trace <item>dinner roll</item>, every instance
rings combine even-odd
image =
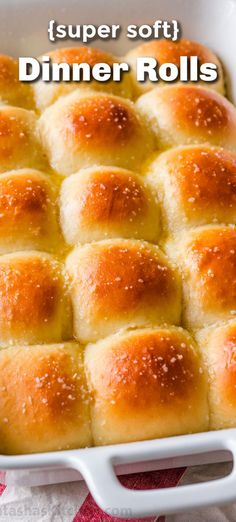
[[[203,145],[175,148],[163,153],[148,166],[148,179],[157,192],[162,204],[164,226],[167,232],[178,232],[180,229],[213,223],[223,223],[236,224],[236,154],[227,150]]]
[[[85,366],[90,394],[93,399],[91,405],[91,417],[93,438],[95,445],[100,445],[143,440],[189,433],[208,429],[207,384],[197,347],[188,333],[181,328],[167,327],[152,329],[143,329],[114,335],[98,342],[94,345],[88,345],[85,352]]]
[[[160,87],[149,92],[140,97],[136,103],[136,106],[156,135],[159,143],[159,147],[167,148],[171,146],[207,143],[224,147],[236,151],[236,108],[224,97],[210,89],[198,86],[190,86],[177,84],[167,87]]]
[[[8,172],[0,176],[0,252],[1,254],[17,250],[35,249],[48,251],[52,250],[58,242],[58,231],[56,205],[56,193],[53,185],[47,176],[39,171],[28,169],[22,169]]]
[[[60,265],[53,257],[48,254],[30,251],[7,254],[0,257],[0,347],[18,343],[31,344],[49,342],[59,342],[70,337],[71,333],[70,312],[69,300],[67,294],[66,282]]]
[[[139,176],[130,171],[114,167],[94,167],[85,169],[65,179],[62,184],[60,201],[61,225],[65,239],[70,244],[82,243],[114,237],[139,238],[156,242],[160,229],[159,209],[157,200],[152,192],[151,186]]]
[[[134,89],[131,74],[124,73],[120,82],[114,81],[107,81],[103,82],[94,80],[87,82],[83,81],[79,82],[45,82],[41,80],[33,83],[33,87],[37,108],[42,111],[57,100],[61,96],[65,95],[76,89],[90,88],[97,91],[104,91],[119,96],[127,98],[132,98]],[[65,63],[70,65],[75,64],[87,63],[91,67],[97,64],[104,63],[111,66],[115,63],[120,63],[118,58],[115,57],[111,54],[95,48],[77,47],[73,48],[61,48],[44,54],[44,56],[49,56],[51,60],[51,63]]]
[[[36,123],[36,117],[33,111],[30,111],[20,108],[8,106],[0,106],[0,173],[6,171],[21,168],[45,168],[45,159],[42,153]]]
[[[40,125],[42,140],[51,166],[59,173],[65,176],[76,172],[81,168],[95,165],[111,165],[140,170],[140,164],[154,148],[154,139],[150,130],[146,127],[134,106],[130,101],[114,96],[102,93],[84,92],[78,90],[59,100],[45,111],[40,119]]]
[[[9,56],[5,55],[0,55],[0,100],[2,103],[25,108],[26,109],[31,109],[34,107],[33,94],[31,86],[29,84],[19,81],[18,61]]]
[[[71,282],[71,292],[74,316],[74,336],[82,342],[95,341],[117,331],[122,328],[151,325],[166,323],[179,324],[181,309],[181,297],[179,276],[176,270],[158,247],[145,242],[135,240],[113,239],[85,245],[77,248],[68,256],[66,264]]]
[[[183,321],[186,326],[194,329],[202,328],[221,320],[229,319],[236,315],[236,231],[235,227],[231,227],[216,225],[211,226],[201,227],[191,230],[167,245],[167,253],[173,258],[182,266],[183,276],[184,301],[183,314]]]
[[[17,454],[77,448],[91,445],[91,437],[88,395],[83,366],[83,356],[81,348],[75,343],[32,346],[19,346],[2,350],[0,354],[0,453]]]
[[[221,324],[217,327],[210,327],[199,332],[198,337],[202,354],[209,376],[209,390],[208,394],[210,414],[210,429],[221,429],[225,428],[236,427],[236,321],[234,320]]]
[[[217,65],[218,77],[216,81],[211,83],[201,82],[204,86],[214,89],[224,95],[225,88],[224,85],[224,75],[221,63],[214,53],[210,49],[199,43],[185,39],[175,41],[163,39],[158,40],[153,40],[140,45],[136,47],[127,53],[126,57],[136,75],[137,65],[137,58],[142,57],[151,57],[156,59],[159,66],[166,63],[172,63],[179,67],[180,65],[180,60],[181,56],[188,56],[186,57],[197,56],[199,59],[199,65],[206,63],[213,63]],[[168,84],[162,81],[157,84],[148,80],[145,82],[139,84],[142,91],[147,91],[155,87],[159,84],[163,86]]]

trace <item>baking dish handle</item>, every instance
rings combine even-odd
[[[104,448],[97,448],[96,454],[88,453],[83,456],[76,457],[76,451],[72,457],[71,465],[82,473],[90,491],[100,508],[107,513],[122,518],[134,518],[147,516],[168,514],[190,510],[194,508],[227,503],[235,501],[236,497],[236,430],[223,430],[219,432],[197,434],[190,437],[184,436],[146,442],[142,444],[142,450],[134,443],[129,445],[111,446]],[[233,468],[231,473],[225,477],[199,484],[188,485],[177,488],[168,488],[156,490],[131,490],[124,487],[118,480],[114,470],[114,465],[135,462],[140,462],[191,455],[220,450],[227,450],[231,452],[233,457]]]

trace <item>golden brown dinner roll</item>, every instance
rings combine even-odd
[[[236,224],[236,154],[227,150],[203,145],[198,146],[178,147],[163,153],[148,166],[148,179],[157,192],[162,204],[164,226],[168,232],[177,232],[184,228],[213,223],[223,223]]]
[[[0,453],[16,454],[76,448],[92,445],[91,436],[89,410],[89,400],[83,366],[83,357],[81,348],[75,343],[34,346],[19,346],[2,350],[0,354]]]
[[[183,286],[184,298],[183,319],[185,326],[195,329],[205,327],[218,321],[233,318],[236,314],[236,228],[218,225],[195,228],[185,233],[167,246],[167,253],[173,258],[182,266],[183,276]]]
[[[159,209],[157,200],[152,191],[151,186],[139,176],[130,171],[114,167],[94,167],[89,169],[85,169],[65,179],[62,184],[60,201],[61,219],[61,225],[66,241],[70,244],[82,243],[114,237],[135,238],[143,239],[156,242],[160,229]]]
[[[172,63],[179,67],[180,65],[180,56],[186,56],[188,57],[195,56],[199,57],[199,65],[206,63],[212,63],[217,65],[218,75],[217,81],[209,83],[203,81],[204,86],[211,88],[223,94],[225,90],[224,85],[224,75],[221,63],[214,53],[210,49],[199,43],[185,39],[175,41],[163,39],[158,40],[153,40],[140,45],[136,47],[127,53],[126,58],[131,65],[136,74],[136,68],[137,58],[142,57],[151,57],[156,59],[159,65],[166,63]],[[163,85],[169,85],[161,81],[157,84],[149,81],[147,81],[139,84],[143,92],[149,90],[160,84]]]
[[[19,81],[18,65],[18,61],[9,56],[5,55],[0,55],[0,102],[15,106],[22,107],[26,109],[31,109],[34,107],[33,94],[32,89],[30,85]]]
[[[89,389],[92,398],[91,409],[92,432],[95,445],[100,445],[127,442],[190,433],[208,429],[207,384],[197,347],[188,333],[181,328],[165,327],[152,329],[143,329],[114,335],[98,342],[97,344],[87,346],[85,354],[85,367]]]
[[[166,148],[179,145],[184,145],[208,143],[214,145],[221,146],[236,151],[236,108],[225,98],[213,90],[198,86],[188,86],[178,84],[167,87],[160,87],[149,92],[140,97],[136,103],[136,106],[156,135],[160,147]]]
[[[204,329],[198,334],[198,338],[204,362],[209,375],[209,390],[208,394],[210,414],[210,429],[218,429],[236,427],[236,321],[233,320],[226,323]]]
[[[85,245],[77,248],[68,256],[66,265],[71,281],[71,292],[74,315],[74,336],[82,342],[95,341],[123,328],[141,326],[148,326],[166,323],[178,324],[180,319],[181,303],[180,282],[178,273],[158,247],[145,242],[134,240],[114,239]]]
[[[45,159],[42,153],[41,146],[39,140],[35,115],[33,111],[30,111],[20,108],[8,106],[0,106],[0,173],[9,170],[21,168],[41,168],[45,167]]]
[[[144,124],[141,118],[130,101],[117,97],[100,93],[84,92],[78,90],[59,100],[45,111],[40,119],[40,125],[42,140],[51,166],[62,175],[68,175],[76,172],[81,168],[95,165],[111,165],[140,170],[140,164],[150,153],[154,147],[154,138],[150,131]]]
[[[49,251],[58,243],[58,231],[56,201],[56,192],[53,185],[47,176],[41,172],[31,169],[22,169],[8,172],[0,176],[0,254],[20,250],[35,249]]]
[[[71,326],[70,305],[67,293],[66,281],[60,265],[53,257],[45,253],[31,252],[21,252],[0,256],[0,347],[18,343],[31,344],[50,342],[59,342],[71,337]]]
[[[87,82],[83,81],[79,82],[48,82],[40,81],[34,82],[33,86],[36,104],[39,110],[43,111],[47,107],[56,101],[59,97],[67,94],[76,89],[80,89],[89,88],[98,91],[104,91],[119,96],[132,99],[134,88],[131,74],[123,73],[121,81],[110,81],[102,82],[94,80]],[[104,63],[111,66],[115,63],[120,63],[119,59],[108,53],[95,48],[77,47],[73,48],[63,48],[43,54],[45,56],[49,56],[51,60],[51,63],[66,63],[70,65],[75,64],[87,63],[91,67],[97,64]]]

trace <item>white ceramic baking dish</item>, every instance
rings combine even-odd
[[[54,483],[84,478],[98,505],[104,510],[110,513],[114,510],[122,517],[140,517],[155,514],[166,514],[214,504],[227,503],[236,500],[236,429],[227,430],[112,446],[20,456],[0,456],[0,469],[7,470],[7,484],[35,485]],[[0,51],[17,56],[36,55],[56,46],[48,41],[47,28],[50,18],[65,24],[119,24],[124,28],[120,40],[94,41],[93,44],[110,50],[119,55],[123,55],[129,47],[138,43],[125,38],[125,29],[128,24],[154,23],[156,19],[170,20],[176,19],[181,23],[183,35],[201,42],[212,48],[222,60],[228,79],[228,92],[233,101],[236,102],[236,0],[135,0],[120,0],[116,2],[106,0],[0,0]],[[224,478],[207,483],[154,491],[132,491],[124,488],[116,477],[116,473],[122,473],[223,461],[230,458],[234,460],[231,474]],[[62,45],[74,45],[68,41]]]

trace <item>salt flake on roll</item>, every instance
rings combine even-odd
[[[160,214],[158,202],[151,185],[139,175],[127,170],[115,167],[104,167],[100,166],[82,170],[64,180],[61,187],[60,200],[60,221],[65,240],[72,245],[116,237],[144,239],[156,242],[160,232]]]
[[[101,241],[77,247],[67,258],[66,265],[69,274],[74,317],[74,334],[77,339],[84,343],[97,340],[118,331],[123,328],[155,325],[166,323],[179,324],[181,311],[181,300],[180,277],[177,270],[158,247],[147,242],[129,239],[113,239],[111,240]]]
[[[112,81],[100,82],[95,80],[87,82],[83,80],[78,82],[67,81],[53,82],[36,81],[33,85],[34,92],[37,108],[42,111],[62,96],[68,94],[76,89],[82,90],[86,88],[98,91],[104,91],[108,93],[127,98],[133,98],[133,89],[134,91],[132,76],[125,73],[119,82]],[[60,64],[67,64],[73,67],[73,64],[87,64],[91,67],[100,63],[107,64],[111,66],[115,63],[120,63],[118,58],[115,57],[111,54],[95,48],[77,47],[73,48],[63,48],[52,51],[44,55],[50,57],[51,63]]]
[[[224,74],[222,66],[216,55],[207,47],[199,43],[185,39],[181,39],[177,41],[174,41],[163,39],[147,42],[136,47],[127,53],[126,58],[133,70],[137,73],[137,59],[148,57],[156,59],[159,66],[166,64],[173,64],[178,67],[180,67],[181,57],[187,57],[188,60],[192,57],[197,57],[199,60],[199,66],[205,63],[215,64],[217,67],[218,77],[216,81],[212,82],[200,82],[206,87],[208,87],[222,94],[225,92],[224,81]],[[169,84],[159,80],[158,83],[152,82],[147,80],[143,83],[138,83],[139,93],[148,91],[156,87],[157,85],[164,86]]]
[[[52,168],[62,175],[66,176],[75,173],[81,168],[90,167],[94,165],[111,165],[132,169],[140,169],[140,165],[154,149],[155,145],[154,136],[132,103],[122,98],[102,93],[76,91],[60,99],[43,113],[39,123],[43,145]]]
[[[93,438],[96,445],[102,445],[151,439],[208,430],[207,382],[198,347],[188,332],[180,328],[169,326],[150,329],[140,329],[135,331],[121,332],[86,347],[85,356],[85,367],[89,390],[93,398],[91,405],[91,415]]]
[[[136,103],[137,108],[155,134],[158,146],[164,148],[168,148],[180,145],[201,144],[206,143],[227,148],[236,152],[236,108],[225,98],[213,90],[198,86],[187,86],[178,84],[173,86],[157,88],[140,97]]]

